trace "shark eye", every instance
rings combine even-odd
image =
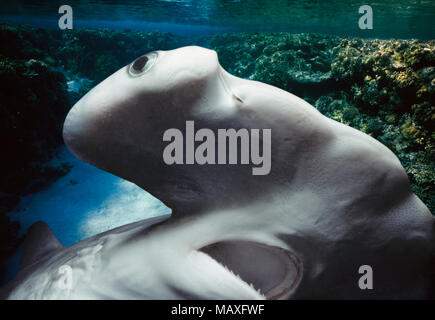
[[[157,59],[158,55],[157,52],[153,52],[146,54],[138,58],[131,63],[128,69],[130,75],[136,77],[142,75],[151,69]]]

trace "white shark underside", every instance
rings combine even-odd
[[[316,299],[430,298],[433,294],[435,274],[434,218],[426,207],[412,192],[405,172],[393,153],[373,138],[323,116],[304,100],[282,90],[262,83],[236,78],[222,69],[214,51],[196,47],[186,47],[175,50],[153,52],[139,58],[95,87],[72,108],[64,124],[64,142],[78,158],[132,182],[153,194],[173,210],[172,216],[159,217],[118,228],[65,248],[60,245],[45,225],[39,222],[31,231],[22,258],[22,268],[16,279],[3,289],[3,297],[13,299],[44,298],[97,299],[111,298],[130,299]],[[186,121],[194,121],[197,128],[271,129],[271,172],[267,175],[253,176],[249,165],[166,165],[161,157],[166,144],[161,137],[168,128],[184,129]],[[363,265],[371,265],[375,280],[373,289],[360,290],[358,268]],[[72,286],[65,290],[59,268],[66,265],[72,269]]]

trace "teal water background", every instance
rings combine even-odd
[[[221,32],[225,30],[234,31],[283,31],[295,33],[312,32],[368,38],[374,37],[383,38],[419,39],[426,40],[435,38],[435,1],[425,0],[404,1],[400,0],[383,1],[321,0],[165,0],[94,1],[90,0],[79,1],[53,0],[21,0],[19,1],[2,1],[0,5],[0,20],[56,28],[59,16],[58,11],[59,6],[67,4],[73,8],[75,27],[88,27],[120,29],[160,30],[180,34],[200,34]],[[373,30],[361,30],[358,26],[358,20],[361,15],[357,11],[361,5],[370,5],[373,10]]]

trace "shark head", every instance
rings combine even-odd
[[[164,163],[162,155],[167,142],[162,139],[165,131],[171,128],[177,128],[184,131],[187,120],[196,121],[195,126],[199,129],[203,127],[212,128],[241,126],[242,122],[237,119],[236,114],[243,114],[248,121],[249,112],[242,110],[240,99],[233,94],[227,82],[234,79],[221,68],[215,51],[197,47],[187,47],[169,51],[156,51],[143,55],[102,82],[82,98],[70,111],[65,121],[63,134],[66,145],[80,159],[132,182],[154,195],[174,210],[175,215],[184,207],[184,215],[189,211],[197,211],[213,205],[220,205],[220,197],[232,198],[233,191],[241,188],[242,180],[232,174],[247,168],[228,166],[168,165]],[[240,195],[235,200],[240,203]],[[204,180],[206,174],[209,178]]]
[[[216,52],[198,47],[186,47],[168,51],[156,51],[143,55],[102,82],[83,97],[70,111],[65,121],[63,133],[65,144],[80,159],[138,185],[164,202],[174,212],[170,219],[134,236],[107,257],[112,270],[131,270],[123,274],[141,274],[133,281],[154,284],[134,291],[147,291],[150,297],[167,298],[224,298],[245,299],[328,298],[333,297],[356,298],[425,296],[431,289],[428,283],[433,283],[434,220],[427,208],[411,191],[407,177],[399,161],[390,150],[369,136],[325,117],[305,101],[289,93],[269,85],[232,76],[220,66]],[[187,123],[194,123],[196,129],[208,129],[216,133],[221,129],[247,130],[251,135],[247,149],[250,156],[256,147],[252,143],[255,130],[270,130],[270,139],[258,138],[264,150],[270,150],[270,167],[266,174],[253,175],[252,166],[242,162],[243,152],[242,137],[236,151],[239,163],[187,163],[188,155],[184,154],[181,163],[166,164],[163,155],[169,143],[164,137],[167,130],[175,129],[184,134],[181,151],[189,153]],[[358,283],[360,266],[368,266],[376,273],[377,290],[362,290]],[[207,152],[222,152],[216,138],[210,144]],[[202,141],[198,138],[192,145],[196,146]]]

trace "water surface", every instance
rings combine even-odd
[[[297,33],[304,32],[316,32],[346,36],[396,38],[435,39],[435,1],[427,0],[406,1],[402,0],[377,1],[331,0],[177,0],[146,0],[106,1],[84,0],[80,1],[50,0],[21,0],[12,2],[1,2],[0,7],[0,20],[56,27],[59,16],[57,9],[65,3],[72,6],[77,27],[81,26],[104,27],[116,29],[133,29],[169,31],[174,33],[195,34],[221,32],[223,28],[235,31],[285,31]],[[359,15],[358,10],[361,5],[369,5],[373,8],[374,18],[373,30],[359,30],[358,23]]]

